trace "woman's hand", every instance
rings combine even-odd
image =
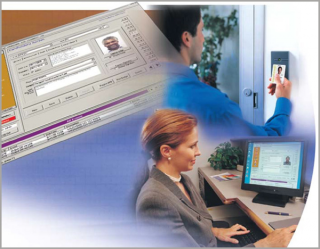
[[[289,243],[292,238],[292,237],[294,234],[293,232],[296,230],[297,226],[298,225],[293,225],[291,226],[286,228],[278,229],[275,230],[271,233],[265,238],[254,243],[255,247],[288,247]]]
[[[215,236],[220,240],[222,241],[229,242],[236,244],[237,244],[240,242],[236,239],[230,237],[237,235],[241,235],[246,234],[250,232],[250,230],[248,230],[244,227],[242,225],[236,224],[229,228],[212,228],[212,231]]]

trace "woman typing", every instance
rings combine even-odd
[[[234,244],[239,242],[232,237],[236,235],[241,235],[251,232],[244,227],[238,224],[228,228],[217,228],[212,226],[213,221],[211,216],[207,211],[205,204],[188,176],[180,173],[192,170],[196,161],[196,157],[201,155],[198,146],[198,141],[197,120],[193,116],[181,111],[168,109],[158,111],[145,122],[142,132],[142,143],[144,148],[152,157],[156,163],[156,166],[152,168],[149,178],[142,188],[137,200],[136,212],[138,221],[146,230],[148,239],[154,240],[154,246],[184,246],[197,247],[202,246],[209,247],[213,247],[217,246],[217,239],[223,241],[230,242]],[[287,246],[292,236],[296,226],[292,226],[281,230],[276,230],[264,239],[258,241],[247,246],[266,247],[283,247]]]

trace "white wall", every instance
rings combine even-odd
[[[265,12],[265,66],[264,70],[265,80],[265,87],[267,87],[271,73],[271,67],[270,63],[271,55],[271,51],[289,51],[289,79],[292,83],[292,94],[291,99],[293,104],[293,108],[291,117],[292,125],[292,129],[291,134],[308,135],[310,130],[314,130],[313,108],[312,101],[310,97],[310,82],[317,79],[312,78],[313,73],[310,66],[306,64],[306,60],[312,61],[316,61],[318,54],[314,51],[310,51],[306,54],[308,48],[316,39],[315,31],[308,28],[310,26],[307,20],[318,17],[314,11],[318,7],[313,7],[316,3],[305,3],[275,3],[266,5]],[[276,97],[269,95],[267,89],[265,88],[264,99],[264,103],[265,111],[264,115],[265,121],[273,115],[275,107]]]
[[[315,127],[314,108],[318,110],[318,14],[318,3],[303,2],[299,3],[294,3],[270,3],[266,5],[265,12],[265,66],[264,71],[266,87],[271,73],[270,63],[271,51],[290,51],[289,61],[289,79],[292,83],[292,94],[291,98],[293,106],[292,115],[291,113],[292,129],[289,135],[297,135],[309,138],[316,135],[314,132]],[[296,247],[307,247],[317,245],[318,235],[318,157],[316,152],[316,156],[311,188],[307,204],[297,230],[290,244]],[[269,95],[267,91],[264,93],[265,121],[273,114],[276,102],[276,98]],[[311,175],[312,171],[306,173]]]
[[[271,73],[270,64],[271,51],[289,51],[289,79],[292,83],[292,94],[291,99],[293,107],[291,116],[292,128],[289,135],[302,137],[309,140],[309,148],[307,158],[307,163],[306,178],[307,184],[310,184],[313,166],[312,162],[313,152],[311,152],[313,140],[315,136],[315,121],[313,112],[316,105],[312,97],[313,87],[318,81],[317,77],[318,69],[318,39],[317,35],[318,31],[317,23],[318,13],[316,3],[292,3],[270,4],[266,5],[265,26],[265,66],[264,70],[265,80],[265,88],[268,84],[268,79]],[[274,96],[270,96],[266,90],[264,99],[265,113],[265,120],[272,116],[275,107],[276,99]],[[281,28],[278,28],[280,24]]]

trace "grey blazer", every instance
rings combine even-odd
[[[167,176],[153,166],[148,180],[142,188],[137,200],[136,209],[137,220],[140,227],[144,228],[145,239],[152,241],[152,246],[188,247],[197,247],[202,246],[209,247],[213,247],[217,246],[217,241],[211,230],[212,224],[212,217],[207,211],[205,204],[188,176],[182,174],[182,182],[189,193],[192,204],[186,197],[175,183]]]

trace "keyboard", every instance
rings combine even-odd
[[[237,239],[239,242],[238,246],[242,247],[247,245],[250,244],[254,243],[259,240],[265,238],[266,236],[255,223],[251,223],[251,222],[249,223],[241,224],[249,230],[250,230],[250,233],[243,235],[233,236],[233,238]]]

